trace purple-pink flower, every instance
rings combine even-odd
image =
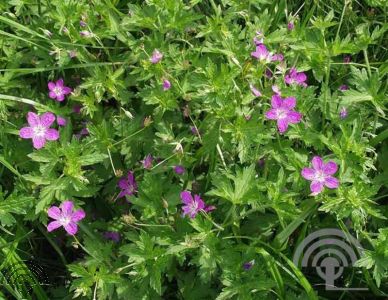
[[[279,87],[277,85],[273,85],[272,88],[272,90],[275,94],[280,96],[281,95],[281,91]]]
[[[85,212],[81,209],[74,211],[74,203],[69,200],[63,202],[60,207],[54,206],[48,209],[48,216],[55,220],[48,224],[47,228],[48,232],[50,232],[62,226],[68,234],[73,235],[77,234],[78,228],[77,223],[85,217]]]
[[[169,80],[165,79],[164,81],[163,79],[163,90],[166,91],[170,89],[171,88],[171,84]]]
[[[151,63],[156,64],[160,62],[162,60],[163,56],[163,55],[159,50],[155,49],[153,52],[152,57],[150,59]]]
[[[290,22],[288,22],[287,26],[288,30],[292,31],[294,28],[294,24],[291,20]]]
[[[174,169],[173,167],[175,173],[178,175],[182,175],[185,171],[185,168],[181,165],[176,165],[175,167],[174,165]]]
[[[49,128],[55,120],[55,115],[50,112],[47,112],[40,116],[32,112],[28,112],[27,117],[27,121],[30,126],[21,128],[19,132],[19,136],[24,139],[32,139],[33,144],[34,148],[38,149],[42,148],[46,143],[46,139],[51,141],[59,139],[59,132],[55,129]]]
[[[269,52],[264,44],[260,44],[256,46],[256,50],[253,52],[251,52],[251,56],[261,61],[269,61],[271,60]]]
[[[301,122],[302,114],[293,110],[296,105],[296,100],[294,97],[290,97],[283,99],[278,95],[273,95],[271,102],[272,108],[268,111],[267,111],[265,115],[267,119],[273,120],[277,120],[277,125],[280,133],[284,133],[287,129],[289,124],[293,124]]]
[[[66,126],[67,122],[66,119],[60,116],[57,116],[56,120],[58,125],[61,126]]]
[[[312,164],[313,168],[303,168],[301,175],[306,179],[312,181],[310,187],[313,196],[317,195],[322,192],[325,186],[330,189],[334,189],[339,187],[339,183],[338,179],[332,176],[337,172],[338,168],[337,164],[335,162],[331,161],[325,164],[320,156],[315,156],[312,160]]]
[[[307,87],[307,85],[305,82],[307,79],[307,77],[305,73],[301,72],[296,72],[298,71],[294,68],[291,68],[288,74],[285,75],[285,82],[289,85],[293,84],[294,83],[298,85],[300,85],[304,87]]]
[[[261,93],[254,85],[250,84],[250,89],[252,93],[255,97],[259,97],[263,95]]]
[[[340,92],[341,91],[349,90],[349,87],[346,85],[341,85],[339,88]]]
[[[250,260],[252,261],[246,262],[243,264],[243,269],[247,271],[251,269],[255,263],[255,260]]]
[[[213,206],[205,206],[205,202],[201,199],[199,195],[194,195],[194,199],[192,196],[190,192],[188,191],[182,191],[180,195],[182,201],[184,205],[182,208],[183,212],[183,216],[187,215],[191,218],[195,218],[196,215],[201,211],[207,212],[215,209],[215,207]]]
[[[64,86],[64,82],[63,79],[60,79],[55,82],[50,82],[48,83],[49,95],[50,98],[55,99],[60,102],[64,100],[65,96],[71,93],[72,91],[73,90],[69,87]]]
[[[83,37],[88,37],[86,38],[91,37],[94,35],[89,31],[87,30],[82,30],[84,31],[80,31],[80,36]]]
[[[105,238],[109,240],[111,240],[117,243],[118,242],[120,241],[120,233],[115,231],[107,231],[103,233],[104,238]]]
[[[271,61],[278,61],[280,62],[284,60],[284,58],[283,54],[277,53],[279,54],[273,54],[271,57]]]
[[[128,196],[132,196],[136,191],[137,193],[137,185],[133,172],[129,171],[127,177],[128,178],[123,178],[119,180],[118,185],[120,187],[121,191],[118,196],[118,198],[121,198],[127,195]]]
[[[344,107],[342,107],[339,114],[341,119],[345,119],[347,117],[348,113],[346,108]]]
[[[347,64],[351,62],[351,56],[350,55],[346,55],[345,57],[344,55],[343,61],[346,65]]]
[[[148,154],[144,159],[142,162],[143,163],[143,167],[146,169],[151,169],[152,167],[153,158],[151,154]]]

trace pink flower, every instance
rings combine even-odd
[[[169,80],[165,79],[164,81],[163,79],[163,90],[166,91],[170,89],[171,88],[171,84]]]
[[[340,92],[341,91],[349,90],[349,87],[346,85],[341,85],[339,88]]]
[[[345,57],[344,55],[343,61],[346,65],[347,64],[351,62],[351,56],[350,55],[346,55]]]
[[[280,62],[284,60],[284,58],[283,54],[279,54],[281,53],[277,54],[273,54],[271,57],[271,61],[278,61]]]
[[[280,88],[276,85],[273,85],[272,88],[272,90],[275,94],[280,96],[281,94]]]
[[[70,50],[69,52],[68,50],[69,57],[72,58],[76,57],[77,55],[77,51],[75,50]]]
[[[320,156],[315,156],[312,160],[312,164],[313,168],[303,168],[301,175],[306,179],[312,181],[310,187],[313,196],[317,195],[322,192],[325,186],[330,189],[334,189],[339,187],[339,180],[331,175],[336,174],[338,167],[335,162],[331,161],[325,164]]]
[[[83,37],[90,37],[94,35],[89,31],[85,30],[84,30],[82,31],[80,31],[80,36]]]
[[[256,50],[253,52],[251,52],[251,56],[261,61],[270,61],[270,55],[265,45],[264,44],[260,44],[256,46]]]
[[[84,27],[88,24],[82,20],[81,19],[79,23],[81,27]]]
[[[174,171],[177,175],[181,175],[185,172],[185,168],[181,165],[178,165],[174,166]]]
[[[56,221],[49,222],[47,228],[48,232],[55,230],[62,226],[68,234],[73,235],[77,234],[78,228],[77,223],[85,217],[85,213],[82,209],[73,211],[74,205],[72,201],[66,201],[61,204],[59,208],[57,206],[53,206],[48,209],[48,216]]]
[[[265,115],[267,119],[273,120],[277,120],[278,129],[280,133],[284,133],[287,129],[289,124],[293,124],[301,122],[302,114],[298,112],[293,110],[296,105],[296,100],[294,97],[290,97],[283,99],[278,95],[273,95],[271,103],[272,105],[272,109],[268,111]]]
[[[265,76],[270,79],[271,78],[273,77],[273,73],[268,67],[265,72]]]
[[[57,116],[57,124],[60,126],[66,126],[67,122],[66,119],[60,116]]]
[[[74,105],[72,108],[73,112],[77,114],[80,114],[81,110],[83,106],[81,105]]]
[[[153,158],[151,155],[152,154],[148,154],[144,159],[142,162],[143,163],[143,167],[146,169],[150,169],[152,168],[152,164]]]
[[[348,113],[346,108],[344,107],[342,107],[339,114],[341,119],[345,119],[347,117]]]
[[[24,139],[32,139],[33,144],[34,148],[38,149],[42,148],[46,143],[46,139],[51,141],[59,139],[59,132],[55,129],[49,128],[55,120],[55,116],[50,112],[45,113],[40,116],[32,112],[28,112],[27,117],[27,121],[30,126],[21,128],[19,132],[19,136]]]
[[[115,231],[107,231],[103,233],[104,238],[105,238],[109,240],[111,240],[117,243],[118,242],[120,241],[120,233]]]
[[[152,57],[150,59],[151,63],[155,64],[159,63],[162,59],[163,58],[163,54],[159,51],[156,48],[153,52]]]
[[[180,195],[182,201],[184,205],[182,208],[183,212],[183,216],[187,215],[191,218],[195,218],[196,215],[201,211],[207,212],[215,209],[215,207],[214,206],[210,206],[206,207],[204,202],[200,197],[199,195],[194,195],[194,199],[191,194],[191,193],[187,191],[183,191]]]
[[[261,92],[254,86],[251,84],[250,85],[250,89],[252,93],[255,97],[259,97],[262,96]]]
[[[51,99],[55,99],[60,102],[64,100],[65,96],[71,93],[72,91],[72,89],[68,87],[64,86],[64,82],[63,79],[59,79],[59,80],[54,83],[55,82],[49,82],[48,85],[49,92],[49,96]]]
[[[125,195],[132,196],[137,190],[137,185],[133,172],[129,171],[127,177],[128,178],[123,178],[119,180],[118,185],[120,187],[121,191],[118,196],[118,198],[121,198],[125,196]]]
[[[294,28],[294,24],[291,20],[287,25],[288,30],[292,31]]]
[[[291,68],[288,74],[286,75],[285,76],[285,82],[290,85],[294,83],[298,85],[300,85],[304,87],[307,87],[307,85],[305,82],[307,79],[307,77],[305,73],[301,72],[296,72],[298,71],[294,68]]]

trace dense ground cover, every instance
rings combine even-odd
[[[387,34],[387,5],[385,1],[371,0],[366,1],[168,0],[129,1],[113,0],[74,1],[70,0],[0,1],[0,299],[374,299],[388,294],[388,209]],[[365,249],[355,267],[346,269],[335,285],[342,287],[364,287],[367,291],[327,291],[315,270],[298,268],[291,262],[296,248],[308,234],[322,228],[337,228],[356,237]]]

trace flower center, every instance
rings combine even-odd
[[[62,226],[67,226],[71,221],[71,220],[70,216],[64,216],[60,218],[59,221],[60,222]]]
[[[316,171],[315,176],[315,180],[319,182],[324,182],[326,177],[326,175],[321,171]]]
[[[56,86],[53,91],[54,91],[54,93],[58,96],[62,95],[63,91],[62,93],[62,88],[57,86]]]
[[[34,126],[33,131],[35,136],[42,137],[45,135],[46,131],[46,127],[42,126],[43,125],[39,125],[35,127]]]
[[[190,212],[193,213],[197,212],[198,210],[198,202],[194,201],[193,201],[191,205]]]
[[[283,109],[278,109],[276,113],[277,113],[277,119],[285,119],[287,116],[287,111]]]

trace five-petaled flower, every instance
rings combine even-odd
[[[280,133],[284,133],[287,129],[289,124],[293,124],[301,122],[302,114],[298,112],[293,110],[296,105],[296,100],[294,97],[290,97],[283,99],[278,95],[273,95],[271,103],[273,107],[268,111],[267,111],[265,115],[267,119],[273,120],[277,120],[277,125]]]
[[[339,180],[332,176],[337,172],[338,168],[337,164],[335,162],[331,161],[325,164],[320,156],[315,156],[312,160],[312,164],[313,168],[305,168],[301,171],[301,175],[306,179],[312,181],[310,187],[313,196],[317,195],[322,192],[325,186],[330,189],[334,189],[339,187]]]
[[[201,211],[208,212],[215,209],[215,206],[205,206],[205,202],[201,199],[199,195],[194,195],[194,199],[192,196],[190,192],[188,191],[182,191],[180,195],[182,201],[184,205],[182,208],[183,212],[183,216],[187,215],[191,218],[195,218],[196,215]]]
[[[62,226],[68,234],[73,235],[77,234],[78,228],[77,223],[85,217],[85,212],[81,209],[74,211],[74,203],[69,200],[63,202],[60,207],[54,206],[48,209],[48,216],[55,220],[48,224],[47,229],[50,232]]]
[[[288,74],[285,75],[285,82],[289,85],[293,84],[294,83],[301,86],[306,87],[307,87],[307,84],[305,82],[307,79],[307,77],[305,73],[301,72],[296,72],[298,71],[294,68],[291,68]]]
[[[125,196],[125,195],[132,196],[137,190],[137,185],[133,172],[129,171],[127,177],[128,178],[123,178],[119,180],[118,185],[120,187],[121,191],[118,196],[118,198],[121,198]]]
[[[264,44],[259,44],[256,46],[256,50],[253,52],[251,52],[251,56],[261,61],[271,62],[271,56],[269,52]]]
[[[152,57],[150,59],[151,63],[156,64],[160,62],[163,57],[163,55],[159,50],[155,49],[153,52]]]
[[[55,115],[50,112],[47,112],[40,116],[32,112],[28,112],[27,117],[27,121],[30,126],[21,128],[19,132],[19,136],[24,139],[32,139],[33,144],[34,148],[38,149],[42,148],[46,144],[46,140],[51,140],[51,141],[59,139],[59,132],[55,129],[49,128],[55,120]]]
[[[70,94],[72,91],[72,89],[68,87],[64,86],[64,82],[63,79],[60,79],[55,82],[49,82],[48,85],[49,92],[49,96],[51,99],[55,99],[60,102],[64,100],[66,95]]]

